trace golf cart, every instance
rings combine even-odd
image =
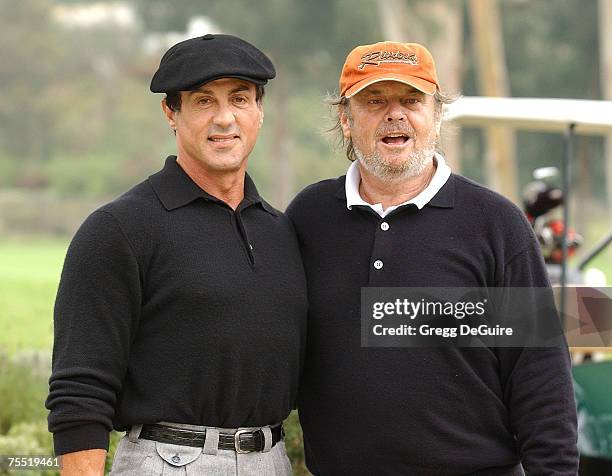
[[[527,215],[540,241],[552,283],[559,286],[559,309],[562,320],[566,317],[567,293],[581,289],[579,287],[568,288],[568,284],[590,286],[584,272],[588,264],[612,243],[612,230],[580,258],[577,266],[568,269],[568,258],[582,243],[582,238],[571,229],[569,209],[573,153],[572,148],[574,135],[612,135],[612,101],[570,100],[558,99],[464,97],[447,107],[445,118],[460,126],[483,127],[498,125],[534,132],[556,132],[564,135],[564,152],[560,176],[562,183],[561,188],[546,182],[559,173],[552,168],[539,169],[534,172],[534,181],[528,186],[523,198],[523,204]],[[612,342],[604,341],[601,347],[570,347],[574,360],[573,373],[579,423],[580,475],[612,475],[612,360],[595,362],[584,360],[584,356],[612,354]],[[555,221],[540,219],[555,207],[562,207],[562,218]],[[609,296],[605,302],[608,322],[612,319]],[[600,281],[595,286],[605,286]]]

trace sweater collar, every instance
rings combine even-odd
[[[207,200],[227,206],[223,201],[206,192],[195,183],[176,162],[176,156],[169,156],[166,160],[163,169],[149,177],[149,182],[164,207],[169,211],[179,208],[186,205],[199,198]],[[263,209],[274,216],[278,216],[278,212],[266,202],[263,199],[259,194],[254,183],[248,174],[246,174],[244,185],[244,198],[239,208],[243,209],[247,206],[257,203],[261,205]]]

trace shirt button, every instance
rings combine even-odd
[[[176,455],[172,456],[171,460],[175,463],[180,463],[181,459],[179,455],[178,454],[174,454]]]
[[[383,267],[383,262],[380,260],[376,260],[374,263],[374,265],[375,269],[379,270],[380,269]]]
[[[383,231],[387,231],[389,228],[389,224],[386,222],[382,222],[380,226],[380,227]]]

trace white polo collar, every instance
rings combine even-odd
[[[361,179],[360,172],[357,161],[354,161],[349,167],[346,174],[345,186],[347,207],[350,211],[354,205],[361,205],[368,206],[383,218],[397,208],[407,204],[414,204],[421,210],[435,196],[448,180],[451,174],[451,168],[446,164],[442,155],[436,152],[434,156],[437,166],[435,173],[427,187],[416,196],[406,202],[386,208],[384,211],[381,203],[375,204],[371,204],[362,199],[359,193],[359,186]]]

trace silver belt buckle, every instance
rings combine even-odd
[[[237,430],[234,435],[234,446],[236,453],[243,454],[252,452],[249,450],[242,450],[240,447],[240,435],[245,433],[249,433],[252,431],[250,430]]]

